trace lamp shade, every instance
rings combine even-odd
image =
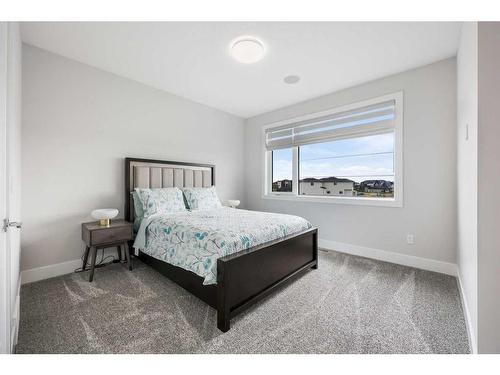
[[[99,220],[113,219],[114,218],[118,215],[119,211],[118,209],[109,208],[107,209],[97,209],[91,212],[91,215],[94,219]]]
[[[229,206],[235,208],[239,206],[240,204],[240,200],[228,200],[227,202]]]

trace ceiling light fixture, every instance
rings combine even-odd
[[[300,81],[300,77],[296,75],[288,75],[282,80],[287,84],[295,84],[299,82]]]
[[[256,62],[262,59],[265,53],[265,49],[263,43],[255,37],[244,36],[236,39],[231,45],[230,50],[231,54],[238,62],[246,64],[251,64]]]

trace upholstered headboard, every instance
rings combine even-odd
[[[132,158],[125,158],[125,219],[129,221],[133,221],[134,215],[134,209],[131,192],[136,188],[188,187],[209,187],[215,185],[215,165],[180,162]]]

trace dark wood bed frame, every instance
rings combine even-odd
[[[217,285],[203,285],[203,278],[194,273],[172,265],[141,252],[139,254],[140,259],[212,307],[217,310],[217,326],[221,331],[226,332],[230,329],[230,319],[237,315],[258,301],[265,297],[282,284],[296,277],[309,269],[318,269],[318,232],[316,227],[291,235],[226,256],[217,259]],[[215,169],[214,165],[131,158],[125,158],[125,212],[126,220],[133,221],[131,206],[130,187],[130,162],[144,162],[156,164],[168,164],[201,167],[208,167],[212,169],[212,185],[215,185]]]

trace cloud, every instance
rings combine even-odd
[[[313,177],[319,178],[332,176],[348,178],[358,182],[369,179],[382,179],[394,181],[394,133],[388,133],[351,139],[339,140],[303,146],[300,147],[300,178]],[[292,178],[292,154],[291,149],[273,151],[273,181]]]

